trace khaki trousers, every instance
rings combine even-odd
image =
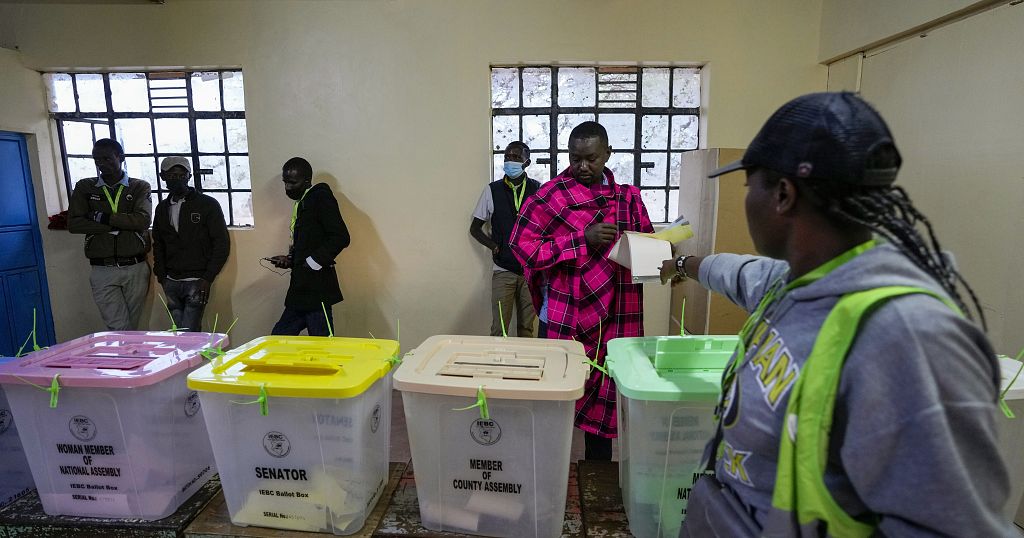
[[[517,329],[516,336],[523,337],[535,337],[536,315],[527,284],[523,276],[514,273],[510,271],[495,271],[492,275],[492,317],[491,336],[502,336],[501,318],[503,317],[508,335],[513,336],[510,329],[514,311],[516,320]]]
[[[148,291],[150,279],[150,268],[146,260],[132,265],[119,267],[92,266],[90,281],[93,297],[108,330],[114,331],[137,330],[141,317],[144,302]]]

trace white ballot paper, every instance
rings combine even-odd
[[[633,283],[660,282],[660,268],[664,260],[673,258],[672,244],[694,236],[689,222],[681,215],[666,228],[655,234],[625,231],[619,238],[613,246],[608,255],[609,259],[631,270]]]

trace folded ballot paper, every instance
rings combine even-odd
[[[623,232],[608,254],[609,259],[631,270],[633,283],[660,282],[660,269],[663,261],[673,257],[672,245],[690,238],[694,235],[690,224],[684,216],[680,216],[665,228],[656,233]]]

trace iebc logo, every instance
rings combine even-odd
[[[263,446],[267,453],[272,456],[278,458],[284,458],[290,451],[290,441],[282,432],[272,431],[266,434],[263,439]]]
[[[379,427],[381,419],[381,408],[380,404],[377,404],[372,411],[371,416],[370,423],[371,433],[376,433]]]
[[[471,425],[470,432],[471,436],[478,444],[486,446],[492,445],[496,443],[500,440],[502,434],[500,425],[494,419],[475,419]]]
[[[91,419],[82,415],[74,415],[69,421],[69,429],[72,435],[79,440],[84,442],[92,440],[97,433],[95,425]]]
[[[185,397],[184,410],[186,417],[192,417],[199,411],[201,406],[199,396],[197,391],[192,391]]]
[[[12,413],[7,409],[0,409],[0,434],[5,433],[10,427],[13,421]]]

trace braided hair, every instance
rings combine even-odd
[[[974,291],[944,254],[928,218],[914,206],[905,190],[901,187],[892,185],[873,187],[853,185],[836,181],[804,180],[796,178],[796,183],[814,204],[823,209],[826,215],[832,217],[840,227],[864,227],[881,236],[896,247],[918,267],[934,278],[965,315],[970,319],[974,318],[958,290],[958,282],[969,296],[983,328],[987,330],[986,318]],[[777,183],[783,176],[773,171],[765,170],[768,184]],[[927,242],[915,226],[919,223],[924,225],[928,238]]]

